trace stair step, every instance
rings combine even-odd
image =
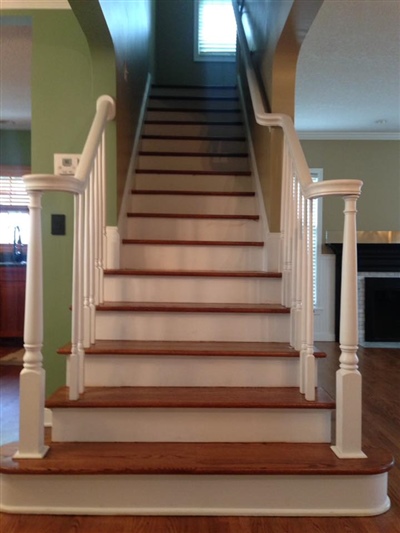
[[[210,174],[200,173],[193,174],[183,173],[152,172],[136,171],[135,176],[135,182],[138,190],[163,190],[161,191],[174,190],[184,192],[196,191],[221,192],[253,192],[254,190],[252,178],[249,173],[233,174]]]
[[[289,338],[290,315],[288,309],[280,305],[266,304],[185,303],[177,302],[168,303],[152,302],[108,302],[97,306],[95,339],[148,340],[206,341],[212,339],[216,341],[261,342],[265,341],[278,342],[287,342]]]
[[[185,123],[189,124],[232,125],[243,125],[241,110],[227,112],[215,110],[175,111],[170,112],[169,110],[154,111],[148,110],[146,113],[145,124],[163,123],[172,125]]]
[[[131,196],[129,211],[137,213],[151,213],[196,214],[254,215],[258,214],[257,212],[256,201],[254,192],[195,191],[153,190],[144,190],[135,190]]]
[[[248,157],[247,143],[243,140],[215,139],[187,138],[183,137],[177,138],[161,138],[160,136],[155,138],[149,138],[149,136],[143,136],[140,145],[140,153],[152,154],[156,153],[157,155],[164,154],[193,154],[197,156],[201,154],[213,155],[216,157],[228,156],[235,157],[244,156]]]
[[[108,354],[131,355],[154,355],[177,356],[208,356],[231,357],[275,357],[298,358],[300,353],[287,343],[269,342],[195,342],[161,341],[146,341],[98,340],[85,350],[85,354],[104,355]],[[71,344],[69,343],[56,352],[65,355],[69,355],[71,351]],[[316,358],[325,358],[325,352],[315,349],[314,354]]]
[[[262,270],[265,260],[263,246],[214,246],[201,246],[197,244],[192,245],[154,244],[123,244],[121,251],[121,264],[122,268],[143,269],[156,268],[160,266],[167,270],[186,270],[190,271],[197,270],[201,271],[210,270],[242,270],[246,271],[253,268]]]
[[[299,387],[299,353],[287,344],[283,343],[185,342],[169,341],[115,341],[106,340],[97,342],[85,350],[85,386],[112,386],[116,387],[131,386],[200,387]],[[59,353],[69,356],[71,352],[71,344],[59,349]],[[315,357],[319,359],[326,355],[315,349]]]
[[[197,240],[185,240],[171,239],[167,240],[163,239],[123,239],[122,242],[123,244],[144,245],[148,244],[159,245],[187,246],[239,246],[260,247],[264,247],[264,242],[260,241],[217,241],[211,240],[207,241]]]
[[[51,409],[82,408],[92,407],[97,408],[190,408],[259,409],[333,409],[335,404],[332,398],[320,387],[316,392],[316,400],[312,402],[306,400],[296,387],[291,388],[207,387],[89,387],[80,396],[78,400],[72,400],[68,398],[69,391],[68,387],[60,387],[46,402],[46,407]]]
[[[164,99],[170,99],[171,101],[188,99],[189,100],[215,100],[219,101],[222,100],[238,101],[238,92],[236,87],[232,87],[210,86],[206,87],[198,86],[153,86],[151,90],[150,97],[154,97],[157,98],[161,96]]]
[[[210,214],[187,214],[165,213],[127,213],[127,218],[159,218],[178,219],[182,220],[186,219],[211,220],[239,220],[241,221],[246,220],[257,221],[260,219],[259,215],[232,215]]]
[[[112,311],[124,311],[128,312],[133,311],[147,312],[196,313],[211,313],[256,314],[290,314],[290,309],[278,304],[230,304],[208,303],[186,303],[178,302],[174,303],[148,302],[122,302],[107,302],[97,305],[96,309],[101,312]]]
[[[309,442],[330,442],[331,412],[335,402],[321,389],[316,390],[316,402],[307,402],[297,388],[227,387],[87,387],[78,400],[72,401],[68,399],[69,387],[62,387],[51,396],[46,403],[46,407],[52,410],[52,432],[54,441],[113,441],[210,442],[240,442],[243,438],[248,442],[284,441]]]
[[[200,154],[195,155],[189,154],[162,153],[154,154],[144,153],[139,155],[137,163],[137,170],[144,170],[148,169],[154,172],[158,170],[164,170],[179,171],[187,173],[194,171],[213,173],[223,171],[226,173],[243,172],[249,171],[249,161],[247,155],[239,154],[239,156],[234,156],[231,154]]]
[[[181,110],[185,109],[190,110],[239,110],[239,101],[237,97],[221,97],[217,98],[203,97],[192,97],[188,96],[184,97],[170,96],[156,96],[150,95],[149,100],[149,109],[153,110],[155,109],[160,110],[164,109],[175,110]]]
[[[242,276],[240,272],[226,272],[186,271],[145,270],[121,269],[123,270],[106,271],[104,281],[104,297],[106,301],[178,302],[183,301],[188,302],[237,303],[258,304],[279,302],[281,298],[281,278],[279,274],[263,275],[269,273],[252,273],[244,272]]]
[[[8,490],[2,491],[2,510],[22,513],[47,513],[55,511],[59,514],[152,515],[325,515],[372,515],[384,512],[390,505],[387,495],[387,473],[393,465],[393,457],[382,449],[365,448],[367,459],[338,459],[327,444],[303,443],[125,443],[55,443],[51,444],[51,452],[43,459],[13,460],[16,444],[3,446],[0,472]]]
[[[149,122],[145,122],[143,128],[143,135],[177,135],[193,137],[194,136],[207,138],[211,136],[215,137],[238,136],[243,136],[244,130],[244,125],[240,122],[236,122],[232,124],[220,123],[209,123],[198,122],[200,123],[168,122],[153,121]]]
[[[393,457],[386,450],[369,447],[363,448],[368,458],[362,459],[339,459],[332,451],[329,445],[321,443],[140,443],[60,443],[54,442],[51,446],[51,454],[42,459],[13,459],[17,444],[13,443],[2,447],[1,474],[64,475],[95,475],[103,473],[121,475],[137,474],[218,475],[293,475],[322,476],[337,475],[357,476],[362,475],[378,475],[388,471],[393,465]]]

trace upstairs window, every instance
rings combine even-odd
[[[236,23],[232,5],[232,0],[195,0],[195,28],[194,59],[197,61],[235,61],[236,51]]]

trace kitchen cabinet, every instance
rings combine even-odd
[[[24,319],[25,297],[26,265],[0,265],[0,338],[19,337],[23,337]]]

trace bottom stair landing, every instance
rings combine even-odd
[[[2,447],[1,481],[3,497],[1,507],[3,511],[25,513],[59,514],[184,515],[311,515],[369,515],[380,514],[389,508],[390,503],[387,497],[387,473],[393,464],[391,455],[381,450],[365,449],[368,459],[338,459],[327,444],[287,443],[63,443],[53,442],[46,458],[17,460],[12,457],[16,450],[15,443]]]

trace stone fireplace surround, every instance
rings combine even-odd
[[[381,342],[377,343],[365,342],[365,278],[369,277],[382,278],[400,278],[400,232],[382,231],[378,232],[357,232],[358,284],[358,304],[359,326],[359,344],[365,346],[400,347],[400,343]],[[327,234],[326,245],[336,254],[335,271],[336,276],[335,287],[335,337],[338,342],[339,338],[339,324],[340,302],[341,276],[342,250],[342,243],[339,236],[336,233],[332,234]]]

